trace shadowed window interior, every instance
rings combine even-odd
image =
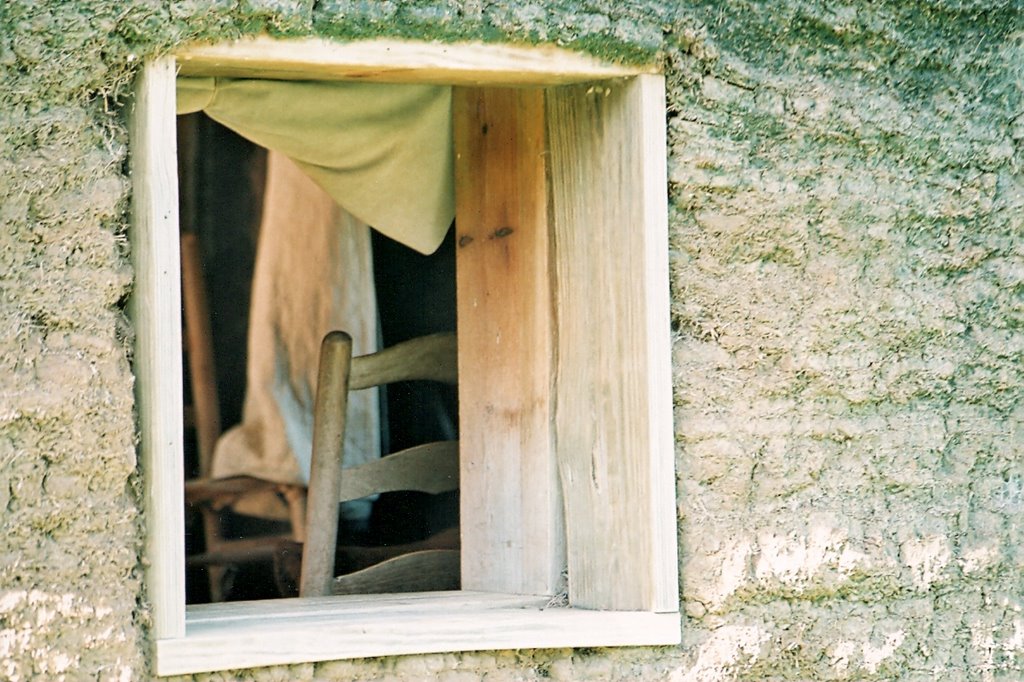
[[[178,119],[179,183],[183,270],[184,387],[186,479],[203,476],[200,451],[220,448],[203,443],[202,429],[214,429],[221,440],[246,420],[247,380],[253,371],[249,346],[267,336],[250,325],[263,323],[269,296],[253,285],[256,271],[268,272],[267,262],[294,257],[288,253],[303,236],[303,224],[296,224],[282,237],[261,235],[261,226],[288,207],[267,206],[283,192],[297,191],[294,185],[280,186],[281,182],[295,181],[295,168],[279,170],[286,161],[201,113],[189,113]],[[380,349],[422,335],[455,330],[455,270],[453,229],[435,252],[426,256],[374,230],[367,231],[368,243],[357,243],[358,257],[369,257],[370,289],[355,292],[364,321]],[[211,559],[207,534],[215,522],[218,541],[289,536],[290,524],[281,499],[260,505],[250,501],[224,506],[209,520],[196,504],[186,512],[187,603],[294,597],[286,567],[265,551],[237,552],[230,561]],[[458,523],[458,492],[438,494],[404,491],[381,494],[372,503],[339,513],[339,546],[376,548],[421,541]],[[383,455],[428,442],[458,438],[457,388],[431,382],[404,382],[379,389],[375,399],[377,435],[365,439]],[[197,373],[191,336],[206,325],[210,354],[205,371]],[[206,301],[205,319],[190,325],[188,302],[199,286]],[[197,396],[197,389],[212,391],[215,410]],[[279,280],[274,285],[289,288],[287,276],[275,271],[287,264],[269,268]],[[340,270],[346,267],[341,256],[328,265]],[[308,394],[303,408],[310,409]]]
[[[136,282],[129,308],[136,330],[134,363],[140,430],[140,464],[146,487],[146,580],[152,601],[155,672],[166,675],[345,658],[428,652],[678,643],[679,637],[668,310],[664,79],[649,65],[636,68],[605,64],[554,48],[261,39],[199,47],[145,64],[137,84],[131,117],[133,205],[130,235]],[[229,353],[246,353],[239,423],[219,419],[196,440],[193,471],[184,472],[182,411],[185,394],[214,409],[190,408],[195,426],[221,408],[214,352],[198,353],[189,324],[222,315],[215,305],[198,306],[190,291],[220,295],[220,285],[192,286],[196,273],[221,275],[201,259],[217,248],[195,225],[202,201],[178,195],[177,158],[185,186],[203,153],[175,130],[180,77],[445,84],[451,89],[451,121],[423,140],[450,136],[452,208],[458,219],[452,236],[450,215],[412,245],[428,254],[447,237],[454,254],[458,335],[433,346],[436,372],[409,376],[458,384],[458,448],[446,443],[427,460],[388,455],[351,469],[348,476],[318,468],[339,458],[322,456],[321,418],[310,428],[298,409],[329,385],[331,401],[378,384],[365,370],[396,347],[362,356],[385,341],[390,296],[383,281],[412,281],[415,256],[406,264],[362,221],[310,189],[310,178],[275,145],[260,163],[213,172],[206,189],[220,188],[230,173],[251,184],[240,209],[225,207],[210,217],[213,227],[235,213],[251,212],[252,273],[244,337]],[[249,479],[284,467],[288,475],[257,487],[293,535],[242,548],[285,565],[296,557],[277,553],[281,543],[298,543],[294,528],[305,531],[301,592],[311,598],[186,604],[184,565],[207,566],[207,577],[231,562],[186,561],[182,504],[196,490],[194,473],[232,477],[239,461],[255,465]],[[338,584],[364,571],[337,576],[327,565],[334,542],[313,529],[336,529],[339,510],[346,521],[343,537],[369,533],[383,504],[365,497],[383,489],[352,486],[357,469],[379,471],[412,460],[418,481],[398,477],[403,487],[431,479],[435,493],[459,479],[457,548],[430,547],[410,554],[455,554],[460,583],[409,596],[396,588],[338,592]],[[361,419],[337,408],[345,423],[325,439],[349,453],[395,448],[392,407],[379,398],[363,401]],[[351,378],[352,392],[314,376],[316,348],[327,325],[292,324],[300,316],[328,320],[346,301],[357,314],[350,371],[346,336],[329,335],[322,354]],[[421,195],[408,176],[396,175],[370,200],[376,211]],[[309,497],[304,499],[302,450],[313,432]],[[199,369],[216,391],[182,390]],[[348,254],[344,291],[330,265]],[[208,581],[209,587],[231,592],[237,576]],[[371,443],[365,450],[346,447],[350,434]],[[382,259],[402,270],[396,280],[385,275]],[[440,451],[449,469],[426,468]],[[395,528],[416,529],[405,510]],[[205,534],[208,514],[190,527]],[[240,497],[220,504],[242,512]],[[421,288],[441,291],[426,275]],[[421,180],[432,176],[413,164]],[[305,574],[316,563],[316,581]]]

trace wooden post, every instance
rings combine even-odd
[[[333,581],[334,560],[338,526],[338,508],[346,414],[349,388],[349,373],[352,356],[352,337],[345,332],[333,331],[326,335],[321,346],[318,380],[315,400],[312,457],[306,514],[306,529],[300,583],[300,596],[304,597],[329,595]]]
[[[204,280],[197,236],[193,233],[181,232],[181,257],[182,287],[185,323],[184,327],[192,392],[192,400],[199,465],[199,476],[205,478],[211,474],[214,447],[221,432],[221,428],[213,350]],[[222,540],[219,512],[204,505],[201,509],[206,552],[216,551]],[[224,599],[223,582],[224,566],[210,565],[207,569],[211,601],[218,602]],[[183,193],[191,193],[194,188],[182,188]]]
[[[558,329],[556,399],[557,459],[567,505],[570,604],[586,608],[675,612],[678,605],[668,283],[664,92],[662,76],[639,76],[632,80],[551,89],[548,104],[557,282],[556,315]]]
[[[135,100],[131,112],[133,197],[130,233],[135,279],[130,309],[136,333],[134,361],[136,396],[139,418],[141,468],[145,476],[144,496],[145,514],[150,523],[145,543],[148,595],[153,607],[153,639],[184,637],[185,629],[183,470],[182,449],[182,390],[178,210],[175,139],[175,59],[165,57],[144,65],[135,84]]]
[[[213,346],[205,281],[197,236],[193,233],[182,231],[181,236],[181,267],[186,339],[193,399],[196,415],[196,430],[199,458],[199,476],[208,477],[211,472],[214,447],[221,433],[221,425]]]
[[[564,545],[556,471],[552,451],[552,282],[550,269],[543,91],[538,89],[455,88],[453,96],[456,153],[457,275],[460,406],[462,589],[518,593],[549,594],[555,592],[564,563]]]

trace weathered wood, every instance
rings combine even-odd
[[[303,553],[300,594],[304,596],[321,596],[329,594],[333,575],[334,550],[337,538],[338,502],[342,464],[342,459],[352,346],[352,339],[346,332],[335,331],[327,334],[322,343],[315,401],[312,457],[306,516],[306,540]]]
[[[663,78],[644,75],[630,81],[552,89],[548,101],[548,129],[550,137],[557,287],[558,366],[556,388],[556,446],[567,514],[569,593],[572,605],[598,609],[672,611],[678,610],[670,351]]]
[[[626,66],[602,62],[589,56],[549,46],[529,46],[473,43],[450,44],[389,40],[368,40],[345,43],[316,38],[288,39],[256,37],[225,44],[209,45],[196,44],[187,46],[177,52],[183,75],[306,80],[365,80],[377,82],[455,84],[468,85],[538,85],[581,82],[602,78],[622,77],[656,72],[656,65]]]
[[[221,432],[221,425],[212,336],[207,299],[198,239],[194,232],[184,231],[187,227],[194,230],[195,214],[195,189],[193,176],[195,163],[195,126],[193,117],[180,117],[178,121],[179,157],[179,180],[182,197],[182,231],[180,239],[182,290],[184,317],[184,330],[192,397],[192,411],[198,454],[199,476],[210,476],[214,449]],[[216,549],[222,541],[220,516],[214,509],[204,506],[201,511],[205,549],[209,551]],[[208,578],[211,601],[221,601],[224,597],[223,583],[224,571],[223,566],[209,566]]]
[[[365,547],[361,546],[337,546],[335,553],[334,565],[336,573],[344,574],[362,570],[403,554],[435,549],[458,550],[460,546],[458,528],[449,528],[419,541],[394,545]],[[274,574],[281,596],[288,597],[298,596],[299,577],[301,572],[302,544],[292,541],[280,541],[277,546],[274,556]]]
[[[183,232],[180,237],[182,288],[186,343],[188,355],[199,459],[199,476],[208,476],[212,468],[213,450],[221,432],[221,424],[212,338],[206,292],[197,235]]]
[[[679,641],[679,616],[675,613],[585,611],[576,608],[539,610],[550,597],[527,598],[466,592],[419,595],[319,598],[210,605],[188,608],[188,635],[176,627],[184,600],[184,585],[152,576],[177,571],[184,558],[166,563],[150,548],[146,559],[159,569],[149,571],[149,593],[154,605],[156,654],[155,667],[160,674],[168,674],[353,657],[439,651],[532,647],[672,644]],[[542,49],[510,59],[507,76],[488,62],[489,45],[477,53],[459,48],[459,56],[466,64],[434,69],[428,59],[404,57],[401,64],[383,64],[381,53],[350,44],[370,62],[350,70],[329,44],[326,56],[313,57],[309,52],[289,61],[287,41],[270,41],[269,45],[218,46],[208,55],[193,54],[186,72],[198,75],[231,75],[308,78],[365,78],[385,81],[490,84],[513,82],[524,85],[598,79],[604,77],[593,72],[565,75],[569,70],[556,66],[557,76],[546,75]],[[608,202],[599,192],[619,189],[592,149],[634,144],[640,136],[638,158],[654,150],[653,163],[664,173],[664,142],[650,144],[663,130],[662,103],[649,95],[657,90],[641,82],[643,106],[653,107],[655,118],[640,120],[635,131],[626,126],[588,126],[593,140],[575,140],[582,152],[562,156],[573,161],[563,165],[562,174],[574,166],[587,183],[592,162],[600,172],[599,191],[582,196]],[[643,509],[624,526],[657,538],[650,556],[652,570],[644,570],[638,580],[655,596],[656,607],[677,608],[664,585],[675,582],[676,563],[666,558],[675,552],[675,538],[665,523],[675,524],[670,496],[658,489],[645,499],[646,486],[630,484],[624,500]],[[656,385],[667,385],[671,374],[659,337],[640,334],[641,353],[654,359],[637,390],[659,392]],[[158,460],[150,461],[143,457],[142,468],[181,509],[181,472]],[[175,515],[154,513],[161,505],[149,505],[150,545],[180,551],[182,530],[168,531],[168,522]],[[650,433],[651,452],[662,453],[663,424],[671,422],[671,396],[665,393],[658,396],[655,415],[637,427]],[[650,480],[654,486],[672,486],[670,440],[667,461],[658,454],[645,470],[629,476],[629,481]],[[653,179],[659,169],[645,176],[639,193],[647,204],[664,200],[664,182]],[[659,302],[663,283],[640,276],[636,281],[653,303],[650,309],[668,311],[667,299]],[[574,205],[572,183],[563,179],[550,187],[556,209],[564,200]],[[586,557],[597,569],[608,567],[635,547],[631,544],[608,555]],[[665,246],[644,236],[644,249],[657,252],[647,266],[658,270]],[[584,98],[587,89],[602,95],[606,84],[599,83],[581,89],[558,89],[571,100]],[[631,235],[651,229],[646,217],[622,222]],[[173,222],[171,203],[156,204],[151,215]],[[147,131],[139,128],[132,136],[133,157],[147,146],[137,141]],[[133,172],[137,189],[154,187],[149,176]],[[621,192],[630,193],[636,177],[625,173],[621,179]],[[614,586],[624,574],[616,568],[601,581]],[[591,522],[577,513],[568,523],[583,527]],[[599,392],[585,397],[599,406],[608,401]],[[606,325],[608,314],[594,319],[589,331]],[[647,308],[641,310],[642,325],[655,325]],[[167,136],[168,159],[173,162],[173,136]],[[573,577],[584,582],[598,579],[593,572]],[[616,90],[633,86],[621,83],[607,95],[610,100],[618,97]],[[629,575],[623,584],[625,593],[638,592],[628,587],[635,577]],[[168,95],[165,112],[173,112],[173,93]],[[140,414],[144,442],[149,422]],[[180,415],[180,394],[170,413]],[[559,351],[575,337],[563,335]],[[608,449],[603,446],[594,452],[599,461]],[[578,590],[576,603],[582,603],[586,589]],[[145,372],[138,373],[140,385],[149,380]],[[174,313],[161,312],[165,320],[176,320]],[[559,273],[560,286],[573,281]],[[572,228],[585,236],[590,226]],[[180,366],[172,379],[180,384]],[[651,533],[642,530],[654,518]],[[623,391],[613,390],[612,402]],[[177,253],[168,266],[176,267]],[[599,259],[598,270],[608,272]],[[434,46],[443,53],[449,46]],[[564,471],[580,472],[569,465]],[[615,298],[612,309],[623,302]],[[621,108],[621,103],[604,107]]]
[[[378,352],[353,359],[351,355],[351,338],[344,332],[331,332],[323,340],[314,417],[314,440],[307,515],[305,546],[303,550],[300,592],[303,597],[330,594],[330,580],[334,574],[334,557],[337,534],[337,503],[378,493],[399,490],[417,490],[434,493],[449,491],[458,488],[458,442],[442,442],[423,445],[342,472],[342,461],[347,390],[413,379],[443,380],[457,382],[456,341],[453,334],[438,334],[411,340]],[[320,496],[331,496],[331,502]]]
[[[338,659],[422,653],[503,649],[632,645],[671,645],[680,642],[679,615],[644,612],[606,612],[567,608],[545,608],[549,596],[522,596],[461,591],[278,600],[188,607],[188,638],[158,640],[155,664],[157,675],[168,675]]]
[[[271,535],[236,539],[222,540],[216,549],[189,556],[186,562],[188,566],[208,566],[212,567],[228,564],[241,564],[262,561],[270,561],[278,551],[283,542],[294,542],[290,535]]]
[[[459,489],[459,441],[441,441],[413,447],[366,464],[345,470],[341,482],[339,501],[353,500],[379,493],[411,490],[435,494]]]
[[[232,503],[243,495],[277,489],[281,484],[276,482],[249,476],[236,476],[216,479],[211,478],[191,479],[185,482],[184,491],[186,504],[198,504],[205,503],[214,508],[219,508]]]
[[[564,551],[557,478],[552,451],[552,280],[550,276],[543,91],[534,89],[460,89],[455,90],[453,103],[456,149],[457,273],[460,384],[461,508],[463,543],[462,583],[469,589],[527,593],[553,592],[563,567]]]
[[[352,358],[349,390],[359,390],[398,381],[419,380],[430,380],[453,384],[458,384],[457,343],[454,333],[438,333],[408,340],[373,353]]]
[[[423,550],[402,554],[361,570],[335,577],[331,593],[335,595],[396,593],[453,590],[459,589],[460,551],[441,549],[437,550]]]
[[[182,387],[178,215],[175,138],[175,59],[163,58],[147,63],[141,70],[135,85],[135,98],[130,110],[132,199],[130,234],[135,280],[129,311],[135,328],[134,372],[139,423],[141,468],[145,477],[143,500],[149,525],[145,541],[147,592],[153,606],[152,636],[157,639],[184,637],[184,512],[182,503],[183,461]]]

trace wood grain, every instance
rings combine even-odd
[[[460,550],[444,549],[430,549],[405,553],[388,559],[380,563],[348,574],[335,577],[331,593],[335,595],[362,594],[374,594],[453,590],[458,590],[460,586],[459,580]]]
[[[343,470],[338,501],[354,500],[374,494],[395,491],[417,491],[435,494],[456,490],[459,486],[459,441],[438,441],[417,446],[398,452],[360,466]]]
[[[461,591],[297,599],[189,606],[187,638],[157,641],[156,673],[167,675],[337,659],[438,652],[503,649],[631,645],[671,645],[680,642],[679,614],[658,614],[647,612],[603,612],[569,608],[545,608],[548,596],[522,596]]]
[[[477,384],[478,405],[510,406],[512,417],[503,424],[493,415],[497,447],[460,474],[512,498],[505,509],[532,529],[514,552],[512,568],[477,566],[475,574],[503,581],[541,566],[549,584],[562,555],[556,463],[567,493],[572,608],[543,609],[552,588],[538,589],[536,597],[470,592],[332,597],[205,605],[184,609],[181,490],[179,329],[176,272],[178,266],[174,169],[174,59],[149,63],[138,81],[132,128],[134,194],[132,240],[138,277],[132,309],[136,326],[142,468],[146,471],[148,591],[153,603],[156,672],[162,675],[354,657],[482,649],[673,644],[679,641],[668,328],[663,81],[658,76],[553,88],[547,94],[547,144],[536,149],[535,91],[456,90],[457,131],[468,136],[467,120],[509,120],[493,102],[510,103],[515,140],[500,144],[464,137],[459,150],[482,149],[484,156],[459,160],[463,173],[490,170],[497,183],[465,179],[480,215],[460,221],[474,241],[498,246],[485,256],[459,256],[472,273],[470,290],[460,289],[460,331],[466,305],[490,311],[470,340],[459,339],[459,352],[478,353],[473,365],[460,361],[463,376],[470,366],[494,368],[495,389],[487,371],[461,377],[462,386]],[[286,78],[365,79],[392,82],[552,85],[652,72],[654,67],[627,69],[575,62],[576,55],[490,46],[394,45],[260,39],[243,43],[182,50],[183,74]],[[558,325],[539,336],[554,346],[504,345],[492,330],[505,329],[517,313],[522,327],[540,324],[545,306]],[[503,203],[494,225],[487,205],[510,190],[518,199]],[[532,214],[544,227],[532,232],[511,222]],[[510,427],[546,413],[545,428]],[[538,167],[551,174],[551,185],[536,193]],[[521,401],[545,385],[540,405]],[[551,208],[540,209],[538,197],[551,191]],[[517,387],[506,405],[499,388]],[[493,527],[515,530],[505,517]],[[540,490],[544,491],[528,511],[527,501]],[[514,312],[496,311],[502,299]],[[487,506],[469,512],[486,517]],[[515,366],[523,377],[508,380]],[[524,546],[532,553],[520,566]]]
[[[449,491],[458,488],[458,443],[453,441],[425,444],[343,471],[342,460],[345,426],[345,412],[350,388],[363,388],[396,381],[423,379],[457,381],[456,342],[453,334],[438,334],[411,340],[373,354],[352,358],[352,338],[343,331],[332,331],[325,336],[322,343],[314,415],[313,450],[299,595],[305,597],[330,595],[334,571],[334,558],[337,535],[337,502],[361,498],[376,493],[400,490],[417,490],[434,493]],[[398,570],[408,572],[406,563]]]
[[[430,380],[453,384],[458,384],[457,343],[455,333],[440,333],[419,337],[398,343],[374,353],[353,358],[351,367],[350,390],[358,390],[398,381],[419,380]]]
[[[587,608],[672,612],[678,610],[669,320],[663,78],[645,75],[626,81],[551,89],[548,104],[557,285],[556,312],[558,332],[556,394],[557,458],[566,498],[570,603]]]
[[[135,280],[129,311],[135,328],[134,371],[140,435],[139,449],[144,481],[145,514],[150,524],[145,543],[147,590],[153,606],[153,638],[171,638],[184,636],[184,524],[183,497],[181,313],[177,178],[176,174],[175,63],[172,57],[146,63],[135,82],[135,98],[130,111],[132,202],[130,233]]]
[[[316,597],[330,594],[334,565],[334,549],[336,545],[338,525],[338,494],[342,472],[342,459],[349,386],[349,373],[352,354],[352,337],[345,332],[333,331],[324,337],[321,347],[314,411],[313,443],[310,482],[308,490],[306,527],[299,595]]]
[[[544,101],[541,89],[455,89],[453,103],[456,147],[457,279],[460,384],[461,518],[463,541],[462,584],[468,589],[526,593],[554,593],[565,559],[556,471],[552,451],[552,285],[549,266],[549,234],[545,158]]]
[[[622,77],[657,71],[653,64],[636,67],[610,64],[586,55],[548,46],[527,46],[473,43],[452,44],[391,40],[368,40],[345,43],[316,38],[278,39],[263,36],[215,45],[192,44],[177,52],[182,75],[252,78],[338,80],[363,80],[379,82],[473,85],[537,85],[580,82],[601,78]]]

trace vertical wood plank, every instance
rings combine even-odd
[[[145,542],[147,587],[153,611],[153,638],[158,639],[184,637],[184,527],[182,433],[182,387],[180,271],[175,136],[175,59],[164,58],[145,64],[137,80],[131,122],[132,219],[130,229],[135,280],[130,308],[136,332],[134,362],[140,435],[139,449],[144,480],[145,512],[149,527]]]
[[[185,326],[185,341],[188,352],[193,404],[195,411],[200,477],[211,476],[214,446],[221,433],[220,407],[218,398],[214,350],[206,283],[197,228],[197,190],[196,173],[197,153],[196,126],[198,114],[176,117],[177,140],[179,209],[182,290]]]
[[[550,269],[543,90],[455,89],[453,96],[456,154],[456,209],[458,328],[460,390],[460,448],[462,560],[462,589],[541,594],[555,592],[564,562],[564,544],[556,470],[552,450],[552,285]]]
[[[206,291],[197,234],[182,231],[180,241],[182,293],[185,325],[184,333],[187,350],[196,438],[198,453],[199,477],[211,476],[214,447],[221,433],[221,428],[212,337]],[[203,505],[201,510],[205,551],[215,551],[222,541],[220,512]],[[225,573],[225,566],[209,565],[207,571],[211,602],[224,600],[223,580]],[[183,173],[183,164],[179,164],[180,193],[192,193],[193,187],[185,188],[186,178],[190,176],[191,168]],[[185,212],[189,201],[182,201],[182,225],[186,222]]]
[[[661,76],[642,76],[626,81],[551,89],[548,100],[548,127],[551,155],[555,266],[557,275],[556,322],[558,329],[556,384],[556,450],[566,503],[570,604],[584,608],[678,611],[668,287],[664,85]]]

